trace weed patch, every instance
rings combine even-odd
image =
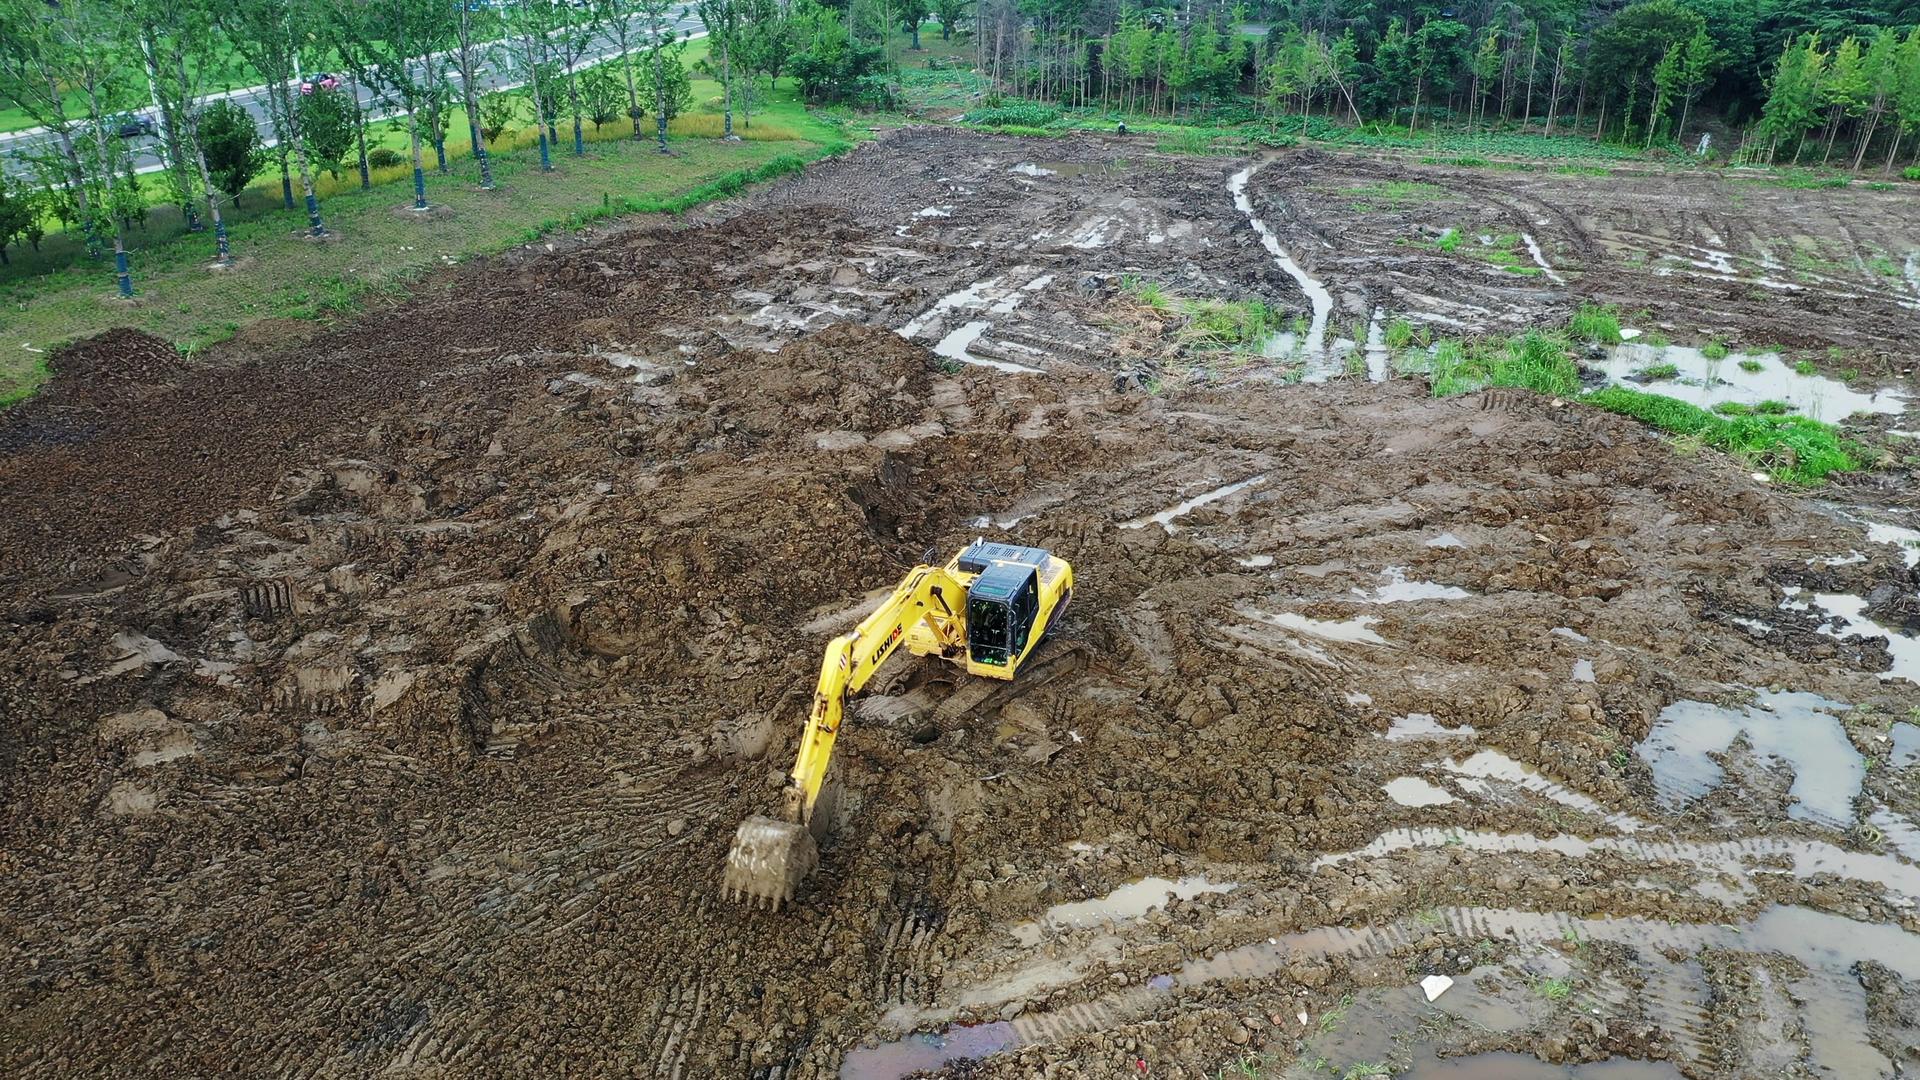
[[[1665,396],[1619,387],[1610,387],[1585,395],[1581,400],[1590,405],[1634,418],[1672,434],[1700,439],[1703,444],[1724,450],[1786,482],[1803,485],[1819,483],[1833,473],[1858,469],[1861,459],[1854,448],[1842,440],[1836,428],[1804,417],[1765,413],[1766,402],[1749,413],[1717,414]]]

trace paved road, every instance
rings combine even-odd
[[[39,153],[52,149],[57,139],[43,128],[0,136],[0,167],[10,176],[31,176],[31,169],[18,159],[21,153]],[[266,145],[277,143],[266,105],[267,89],[264,85],[204,96],[201,103],[229,97],[252,113]],[[504,53],[484,58],[480,68],[481,92],[522,86],[524,78],[515,55]],[[142,173],[160,170],[158,137],[138,139],[140,145],[135,156],[136,169]],[[611,32],[603,32],[591,42],[581,64],[590,64],[618,52]],[[362,84],[359,97],[375,118],[394,111],[378,92]],[[704,33],[704,26],[690,8],[682,10],[672,28],[681,34],[698,35]],[[459,73],[449,68],[447,75],[458,88]],[[416,63],[413,68],[417,78],[422,66]],[[139,114],[152,116],[153,110],[149,108]],[[350,92],[345,83],[338,92]]]

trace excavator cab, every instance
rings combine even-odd
[[[1017,662],[1026,649],[1038,611],[1037,567],[1029,565],[996,562],[978,576],[968,588],[966,619],[969,655],[972,663],[1003,668]]]

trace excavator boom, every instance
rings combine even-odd
[[[817,842],[830,824],[819,805],[848,696],[859,692],[899,648],[965,665],[971,673],[1012,680],[1021,661],[1031,654],[1071,594],[1072,575],[1068,564],[1040,549],[976,542],[943,567],[917,565],[879,608],[826,646],[812,704],[787,784],[780,818],[753,815],[740,824],[723,873],[723,891],[729,898],[761,901],[776,909],[791,898],[818,861]]]

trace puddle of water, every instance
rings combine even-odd
[[[1534,237],[1527,233],[1522,233],[1522,239],[1535,263],[1543,272],[1546,277],[1555,284],[1564,286],[1566,282],[1555,270],[1547,260],[1542,250]]]
[[[1023,946],[1031,948],[1041,941],[1043,925],[1082,928],[1114,922],[1137,919],[1166,904],[1170,897],[1185,900],[1202,895],[1229,892],[1238,884],[1214,882],[1202,876],[1189,876],[1178,880],[1150,877],[1121,886],[1102,896],[1083,901],[1058,904],[1051,907],[1036,921],[1016,925],[1011,932]]]
[[[1019,1044],[1013,1024],[1001,1021],[983,1024],[950,1026],[941,1034],[913,1034],[898,1040],[869,1047],[856,1047],[844,1056],[839,1073],[840,1080],[897,1080],[918,1073],[935,1071],[952,1063],[985,1057]]]
[[[1344,701],[1350,705],[1371,705],[1373,700],[1370,694],[1358,691],[1348,691],[1344,693]]]
[[[1651,767],[1658,799],[1670,807],[1681,807],[1715,789],[1723,778],[1722,768],[1708,756],[1726,751],[1743,732],[1755,755],[1771,757],[1788,765],[1794,774],[1788,815],[1844,829],[1852,819],[1851,805],[1866,775],[1863,761],[1848,740],[1836,714],[1851,707],[1804,692],[1760,692],[1751,706],[1730,707],[1692,700],[1674,702],[1662,710],[1647,737],[1634,750]]]
[[[1901,547],[1904,564],[1909,567],[1920,566],[1920,530],[1911,529],[1879,522],[1867,521],[1867,537],[1870,542],[1891,544]]]
[[[1441,726],[1433,715],[1424,713],[1411,713],[1394,719],[1383,737],[1389,741],[1406,741],[1418,739],[1466,737],[1477,735],[1477,730],[1469,724],[1453,728]]]
[[[1473,594],[1465,590],[1432,582],[1407,580],[1405,567],[1389,566],[1383,571],[1388,583],[1371,590],[1351,589],[1366,603],[1390,603],[1429,600],[1448,600],[1470,598]]]
[[[1243,567],[1254,568],[1265,568],[1271,566],[1274,562],[1274,557],[1270,555],[1255,555],[1236,558],[1236,562]]]
[[[1266,478],[1265,474],[1260,474],[1203,493],[1150,516],[1121,523],[1119,529],[1140,529],[1149,524],[1159,524],[1169,535],[1178,530],[1174,520],[1210,503],[1218,501],[1256,484],[1263,483]]]
[[[1056,171],[1030,162],[1023,162],[1012,167],[1011,171],[1016,173],[1038,178],[1043,177],[1057,175]]]
[[[1304,343],[1306,352],[1317,354],[1323,351],[1327,324],[1333,305],[1331,294],[1323,284],[1306,273],[1281,245],[1277,236],[1254,213],[1252,204],[1246,190],[1249,179],[1265,162],[1256,162],[1234,174],[1229,181],[1228,188],[1236,208],[1244,214],[1279,267],[1295,280],[1312,305],[1312,318]]]
[[[1864,614],[1866,603],[1863,598],[1854,595],[1815,593],[1811,602],[1797,599],[1801,590],[1797,587],[1786,587],[1787,598],[1782,604],[1782,610],[1808,611],[1815,609],[1839,619],[1843,626],[1837,631],[1830,625],[1822,625],[1818,633],[1827,636],[1841,638],[1849,636],[1877,637],[1886,639],[1892,663],[1889,671],[1878,673],[1882,681],[1900,678],[1920,684],[1920,639],[1884,627]]]
[[[1892,749],[1888,757],[1889,767],[1900,768],[1920,763],[1920,726],[1905,722],[1897,722],[1891,726],[1889,733],[1892,744]]]
[[[1805,416],[1835,422],[1857,413],[1901,414],[1905,409],[1905,397],[1892,391],[1858,392],[1841,382],[1821,375],[1800,375],[1777,354],[1733,355],[1717,361],[1707,358],[1700,350],[1682,346],[1653,346],[1630,343],[1614,346],[1603,360],[1589,362],[1611,382],[1681,400],[1706,409],[1724,401],[1752,405],[1767,400],[1785,401]],[[1672,364],[1678,369],[1676,377],[1641,383],[1628,378],[1654,364]],[[1750,372],[1739,366],[1742,361],[1757,362],[1761,370]]]
[[[949,206],[929,206],[917,212],[916,216],[922,218],[937,218],[952,217],[953,207]]]
[[[1424,546],[1432,548],[1457,548],[1466,546],[1465,542],[1449,531],[1426,541]]]
[[[1591,683],[1596,682],[1596,674],[1592,662],[1585,659],[1578,659],[1574,665],[1572,675],[1573,681]]]
[[[1568,627],[1556,627],[1551,630],[1551,633],[1581,643],[1587,643],[1590,639],[1586,636]]]
[[[1407,1070],[1394,1074],[1400,1080],[1680,1080],[1683,1074],[1670,1062],[1615,1059],[1578,1065],[1551,1065],[1531,1056],[1512,1052],[1491,1052],[1448,1058],[1432,1056],[1414,1060]]]
[[[1449,792],[1421,778],[1408,776],[1396,778],[1383,785],[1383,789],[1390,799],[1401,806],[1420,807],[1449,804],[1457,801]]]
[[[991,326],[990,322],[983,320],[974,320],[966,323],[950,332],[932,347],[935,354],[964,364],[986,367],[1007,373],[1045,374],[1044,370],[1008,361],[973,356],[968,350]]]
[[[1065,241],[1065,246],[1083,250],[1093,250],[1110,244],[1116,226],[1120,224],[1115,218],[1100,215],[1077,226]]]
[[[1363,615],[1344,621],[1317,620],[1289,612],[1275,613],[1253,612],[1253,616],[1271,625],[1337,642],[1382,645],[1388,642],[1367,627],[1379,620],[1375,617]]]
[[[1391,376],[1390,358],[1391,354],[1385,342],[1383,321],[1384,309],[1376,306],[1371,314],[1364,345],[1364,355],[1370,382],[1384,382]]]
[[[1609,825],[1623,832],[1634,832],[1645,824],[1628,814],[1612,812],[1595,800],[1562,784],[1552,781],[1537,771],[1497,750],[1483,749],[1463,760],[1448,760],[1442,767],[1453,774],[1478,780],[1505,782],[1573,809],[1599,816]]]

